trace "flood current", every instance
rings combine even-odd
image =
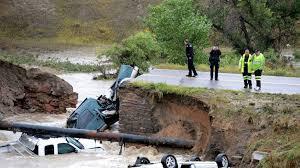
[[[133,164],[137,156],[147,156],[151,161],[160,162],[161,157],[165,154],[170,152],[176,156],[180,160],[184,160],[190,158],[189,154],[170,149],[159,149],[149,146],[126,146],[120,156],[119,154],[120,148],[119,143],[103,142],[103,146],[104,150],[93,150],[80,151],[79,153],[75,153],[59,155],[53,155],[29,157],[19,156],[12,153],[0,153],[0,168],[126,168],[129,164]],[[102,94],[108,94],[108,89],[114,81],[109,81],[91,80],[94,74],[78,73],[72,74],[61,74],[59,76],[68,82],[73,86],[75,92],[79,93],[79,104],[87,97],[95,98]],[[7,120],[53,126],[63,127],[70,112],[65,114],[45,114],[37,113],[19,114],[5,119]],[[0,144],[16,140],[20,137],[20,133],[14,133],[6,131],[0,131]],[[118,123],[113,126],[111,131],[118,132]]]

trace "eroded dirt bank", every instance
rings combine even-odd
[[[40,71],[40,70],[35,68],[27,70],[21,67],[2,61],[0,61],[0,114],[5,115],[10,115],[18,113],[31,112],[60,113],[66,112],[66,107],[75,107],[77,102],[77,93],[73,92],[73,88],[70,84],[56,76],[55,75]]]
[[[145,86],[138,86],[131,84],[120,90],[120,131],[127,133],[145,134],[155,136],[164,136],[195,140],[197,144],[192,150],[193,153],[200,155],[209,160],[214,158],[219,152],[226,152],[236,166],[245,167],[255,167],[258,163],[251,163],[251,155],[253,151],[258,150],[275,154],[271,161],[264,167],[270,167],[270,163],[276,161],[282,163],[275,165],[278,167],[297,167],[300,159],[297,153],[291,153],[293,160],[283,156],[277,158],[280,154],[297,151],[300,140],[299,127],[300,116],[299,105],[300,99],[299,95],[293,95],[259,94],[243,92],[224,91],[206,90],[202,89],[190,95],[181,95],[176,93],[176,89],[183,89],[173,87],[170,92],[165,85],[159,89],[160,84],[157,85],[151,84]]]
[[[211,125],[209,113],[209,107],[203,102],[192,97],[184,97],[173,94],[165,95],[161,98],[159,93],[140,90],[132,87],[128,87],[125,89],[121,89],[119,93],[120,95],[120,132],[124,132],[128,133],[150,135],[165,137],[171,137],[197,141],[197,146],[194,150],[198,152],[201,152],[206,149],[211,135]]]

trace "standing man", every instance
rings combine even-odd
[[[265,58],[263,54],[259,52],[261,51],[257,49],[256,51],[255,49],[255,54],[253,58],[253,63],[252,67],[255,75],[256,82],[256,86],[255,90],[258,91],[262,90],[261,89],[261,80],[262,72],[264,68],[265,62]]]
[[[218,46],[213,46],[213,49],[211,50],[209,59],[210,65],[210,80],[213,80],[213,71],[215,67],[215,79],[217,82],[218,78],[218,74],[219,66],[221,51],[220,51]]]
[[[185,76],[189,77],[196,77],[198,75],[195,69],[193,61],[194,53],[192,44],[190,43],[188,39],[185,39],[184,43],[186,47],[186,53],[188,68],[189,72],[188,75]],[[193,76],[192,74],[193,72]]]
[[[252,83],[251,79],[252,71],[252,64],[253,58],[250,53],[248,49],[246,49],[244,53],[240,59],[239,64],[239,68],[242,73],[244,81],[244,86],[245,90],[249,85],[249,89],[252,89]]]

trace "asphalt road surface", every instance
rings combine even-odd
[[[198,76],[194,78],[195,77],[186,77],[187,71],[183,70],[174,70],[156,69],[152,69],[149,73],[141,75],[135,80],[156,83],[164,83],[172,85],[191,87],[213,88],[215,89],[238,90],[250,90],[248,89],[244,89],[243,78],[241,74],[219,73],[219,81],[210,80],[210,76],[209,72],[198,72]],[[290,77],[268,76],[262,75],[262,90],[259,92],[270,93],[295,94],[300,94],[300,78]],[[255,93],[254,88],[256,84],[254,74],[252,77],[253,89],[251,90]]]

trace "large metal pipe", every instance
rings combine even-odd
[[[177,139],[173,138],[151,137],[139,135],[119,133],[114,133],[100,132],[88,130],[80,129],[68,128],[64,128],[45,126],[29,124],[21,123],[8,122],[0,121],[0,130],[7,130],[17,132],[23,132],[32,135],[49,135],[57,137],[69,137],[80,138],[93,139],[105,141],[131,143],[136,143],[149,145],[162,146],[170,147],[175,148],[185,148],[189,149],[194,147],[194,141]]]

